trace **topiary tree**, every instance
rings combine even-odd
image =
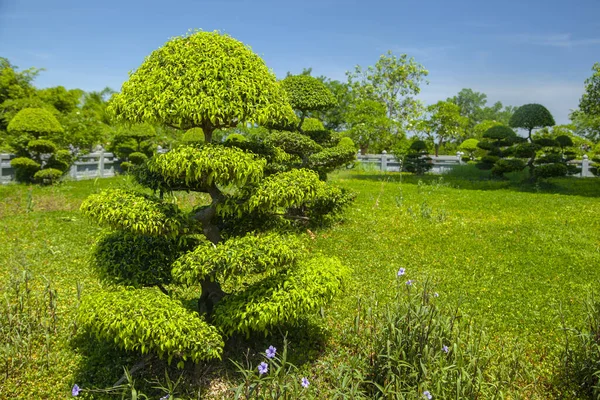
[[[52,113],[45,109],[28,108],[20,111],[11,121],[8,126],[8,132],[12,137],[12,147],[16,149],[18,157],[10,161],[16,172],[17,181],[24,182],[53,183],[59,180],[68,169],[72,161],[70,153],[65,150],[59,150],[57,145],[49,139],[54,134],[62,133],[62,127]]]
[[[154,157],[134,173],[137,181],[158,193],[180,190],[206,193],[209,200],[186,212],[161,196],[117,189],[90,196],[81,206],[82,213],[113,229],[96,245],[93,264],[109,286],[97,293],[83,297],[78,319],[82,327],[99,337],[109,339],[126,349],[178,360],[178,367],[188,358],[192,361],[220,357],[225,337],[235,333],[268,332],[276,325],[295,322],[321,307],[340,289],[345,269],[337,259],[310,256],[303,248],[301,239],[290,234],[279,234],[275,227],[312,218],[311,213],[299,217],[297,210],[330,211],[337,206],[330,204],[340,192],[318,179],[317,172],[305,169],[275,171],[266,169],[281,155],[276,148],[263,143],[230,139],[222,144],[211,143],[214,129],[248,122],[275,123],[293,119],[293,113],[274,76],[259,57],[239,41],[217,32],[196,32],[171,40],[150,55],[131,76],[109,107],[118,119],[169,124],[187,129],[202,128],[207,142],[200,146],[182,146]],[[196,293],[197,309],[190,309],[190,297],[183,298],[183,293]]]
[[[488,170],[492,169],[497,162],[509,156],[511,151],[506,150],[515,143],[519,141],[518,137],[514,131],[509,127],[502,125],[496,125],[488,129],[483,135],[483,139],[476,144],[480,149],[488,151],[486,155],[482,157],[480,161],[477,165],[480,169]],[[501,167],[496,169],[496,174],[502,175],[504,172],[508,172],[506,167],[510,166],[517,167],[517,164],[512,164],[504,163]]]
[[[479,148],[478,146],[479,140],[472,138],[464,141],[460,144],[459,149],[463,151],[467,152],[468,156],[467,157],[467,161],[474,160],[475,158],[475,154]]]
[[[300,119],[298,125],[297,130],[302,131],[303,124],[306,117],[310,111],[322,111],[334,107],[337,103],[333,94],[322,81],[309,75],[290,75],[281,82],[284,89],[287,94],[289,102],[293,109],[297,110]]]
[[[402,165],[403,171],[414,173],[418,175],[421,175],[430,170],[433,166],[431,157],[428,156],[429,150],[426,142],[421,140],[415,140],[410,146],[408,152],[404,157]]]
[[[533,129],[538,129],[555,125],[555,121],[548,109],[541,105],[533,103],[535,104],[527,104],[522,106],[517,109],[509,121],[509,125],[514,128],[526,129],[528,133],[527,139],[529,143],[534,144],[531,148],[530,154],[528,157],[527,165],[529,169],[531,179],[535,179],[535,165],[536,151],[540,149],[535,145],[532,136]]]

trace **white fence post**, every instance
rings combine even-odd
[[[100,156],[98,161],[99,163],[99,167],[98,165],[99,171],[99,177],[104,177],[104,150],[103,148],[100,152]]]
[[[582,160],[581,171],[581,176],[583,177],[587,177],[591,176],[589,168],[590,163],[587,155],[584,155]]]
[[[381,171],[387,171],[387,152],[384,150],[383,149],[381,156]]]

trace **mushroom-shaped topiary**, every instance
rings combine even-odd
[[[287,77],[282,81],[282,85],[287,93],[289,101],[293,109],[298,111],[300,115],[300,121],[297,129],[302,130],[304,120],[308,112],[325,110],[329,108],[333,107],[337,104],[337,100],[331,91],[318,79],[308,75],[293,75]]]
[[[217,32],[206,32],[198,31],[187,35],[173,38],[162,47],[150,54],[138,69],[131,74],[128,81],[124,83],[121,92],[112,98],[109,108],[120,121],[158,123],[184,130],[196,127],[203,128],[206,143],[212,142],[212,133],[217,129],[236,127],[239,123],[250,122],[262,123],[281,120],[293,120],[294,116],[284,91],[262,59],[247,46],[231,37]]]
[[[85,296],[78,316],[82,327],[100,337],[112,340],[123,348],[144,353],[150,351],[168,359],[177,358],[181,367],[186,359],[194,361],[221,356],[224,335],[254,331],[268,332],[277,324],[294,322],[324,305],[340,288],[345,270],[338,260],[323,257],[313,258],[304,249],[300,240],[276,231],[277,227],[291,228],[294,221],[310,219],[310,215],[298,216],[298,210],[324,209],[337,213],[339,203],[325,200],[344,198],[344,194],[322,182],[316,172],[305,169],[266,169],[287,153],[265,141],[258,146],[254,142],[228,139],[225,143],[211,143],[213,130],[250,122],[266,122],[295,117],[283,91],[262,60],[241,43],[230,37],[216,33],[198,32],[173,39],[151,54],[125,84],[110,106],[117,119],[136,122],[151,121],[186,129],[202,128],[207,143],[194,146],[181,146],[153,157],[132,171],[138,182],[161,195],[115,189],[90,196],[81,206],[82,213],[117,231],[98,245],[95,257],[104,279],[114,284],[133,286],[119,291],[111,287],[93,296]],[[321,148],[307,136],[297,133],[281,133],[278,144],[304,155]],[[189,191],[205,193],[197,207],[182,209],[162,193],[173,191]],[[186,290],[168,290],[163,284],[190,286],[199,295],[198,310],[189,311],[190,302],[177,297]]]
[[[37,139],[43,136],[50,136],[53,134],[63,132],[63,129],[58,121],[50,111],[40,108],[27,108],[18,112],[8,125],[7,130],[11,135],[22,134],[27,134],[32,136]]]
[[[531,136],[532,134],[532,130],[555,125],[555,121],[552,115],[547,108],[542,105],[533,103],[524,105],[518,108],[512,116],[509,122],[509,125],[514,128],[520,128],[528,131],[528,138],[531,143],[532,140]]]

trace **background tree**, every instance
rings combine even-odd
[[[438,157],[440,147],[446,142],[450,140],[459,140],[465,137],[465,131],[469,122],[468,118],[461,116],[459,106],[451,102],[439,101],[438,103],[428,106],[429,117],[425,122],[425,127],[424,132],[434,144],[435,152],[435,156]]]
[[[455,96],[446,101],[456,104],[460,107],[460,114],[464,117],[468,118],[468,124],[466,130],[466,134],[467,138],[474,137],[481,138],[483,132],[475,132],[475,126],[487,120],[496,122],[500,124],[508,125],[510,118],[516,108],[511,106],[504,107],[499,101],[490,106],[486,106],[487,102],[487,95],[483,93],[473,91],[472,89],[464,88]]]
[[[384,104],[375,100],[363,100],[354,103],[351,107],[346,117],[347,123],[349,128],[347,132],[349,136],[360,148],[361,154],[365,154],[370,150],[376,154],[394,144],[394,139],[391,132],[393,123],[388,117],[386,113],[386,108]]]
[[[595,63],[592,68],[593,72],[592,76],[585,80],[585,91],[580,100],[579,105],[579,109],[575,111],[571,114],[571,118],[575,125],[579,134],[595,142],[600,142],[600,63]]]
[[[384,106],[385,116],[389,121],[384,125],[387,125],[393,140],[401,140],[419,117],[422,111],[421,104],[413,97],[420,93],[420,86],[429,72],[413,59],[404,54],[397,57],[389,50],[388,53],[381,56],[375,65],[364,69],[360,66],[356,66],[354,72],[348,74],[348,81],[352,92],[353,103],[361,105],[357,108],[363,108],[367,103],[373,112],[376,108],[372,102],[379,102]],[[370,111],[367,115],[373,115]]]
[[[471,161],[475,159],[475,155],[479,148],[478,146],[479,140],[472,138],[471,138],[464,141],[460,144],[459,149],[467,153],[467,157],[463,157],[463,161]]]
[[[275,227],[288,221],[300,221],[294,211],[312,203],[325,208],[340,194],[319,179],[315,172],[304,169],[266,173],[269,161],[248,149],[239,149],[246,141],[235,141],[237,145],[226,146],[212,142],[214,130],[249,123],[288,122],[294,120],[293,112],[280,85],[261,59],[242,43],[218,32],[196,32],[171,40],[147,57],[114,97],[109,108],[120,121],[134,123],[161,123],[181,129],[202,128],[206,143],[201,146],[183,146],[152,158],[136,175],[138,181],[159,192],[182,190],[206,193],[210,200],[186,212],[164,198],[121,190],[104,191],[87,199],[82,205],[83,213],[116,230],[99,242],[96,248],[94,264],[109,281],[120,285],[84,298],[79,311],[79,320],[82,327],[102,338],[108,338],[126,349],[153,353],[171,359],[196,361],[220,356],[224,337],[236,332],[269,331],[273,326],[286,322],[292,323],[320,307],[339,290],[344,270],[338,260],[321,257],[311,257],[303,251],[301,241],[295,236],[258,230],[257,226]],[[173,285],[184,285],[200,292],[198,307],[200,314],[185,307]],[[136,312],[141,306],[146,310],[143,314]]]

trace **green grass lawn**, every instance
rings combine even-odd
[[[530,375],[522,380],[523,390],[514,397],[555,398],[561,391],[552,385],[562,344],[561,314],[569,326],[581,325],[583,318],[583,300],[600,285],[600,181],[595,179],[560,179],[532,186],[506,181],[482,181],[459,179],[345,171],[331,176],[331,181],[356,193],[356,200],[347,212],[344,221],[329,229],[317,231],[313,244],[314,249],[339,258],[352,269],[352,279],[345,293],[337,298],[325,312],[325,342],[303,367],[317,386],[331,384],[320,378],[321,368],[328,363],[340,362],[345,356],[343,333],[353,323],[358,299],[381,305],[390,300],[398,283],[396,273],[401,266],[408,271],[402,280],[413,279],[418,287],[428,281],[434,283],[440,301],[452,306],[460,302],[463,318],[471,319],[493,338],[491,346],[500,349],[503,344],[520,346],[522,359],[530,365]],[[56,291],[57,334],[39,337],[18,357],[13,355],[9,366],[1,366],[0,398],[65,398],[73,383],[85,381],[101,386],[113,384],[122,374],[121,364],[133,365],[136,356],[128,354],[115,355],[116,359],[97,363],[70,340],[76,329],[73,322],[78,290],[93,290],[99,283],[85,262],[100,228],[84,219],[78,211],[79,204],[87,195],[106,187],[128,184],[124,177],[92,181],[68,182],[56,187],[0,186],[0,278],[3,296],[14,297],[14,278],[22,275],[23,268],[31,271],[33,291],[44,310],[50,310],[47,284]],[[271,338],[256,340],[258,352]],[[292,346],[291,351],[302,352],[300,348]],[[235,379],[225,375],[223,381]]]

